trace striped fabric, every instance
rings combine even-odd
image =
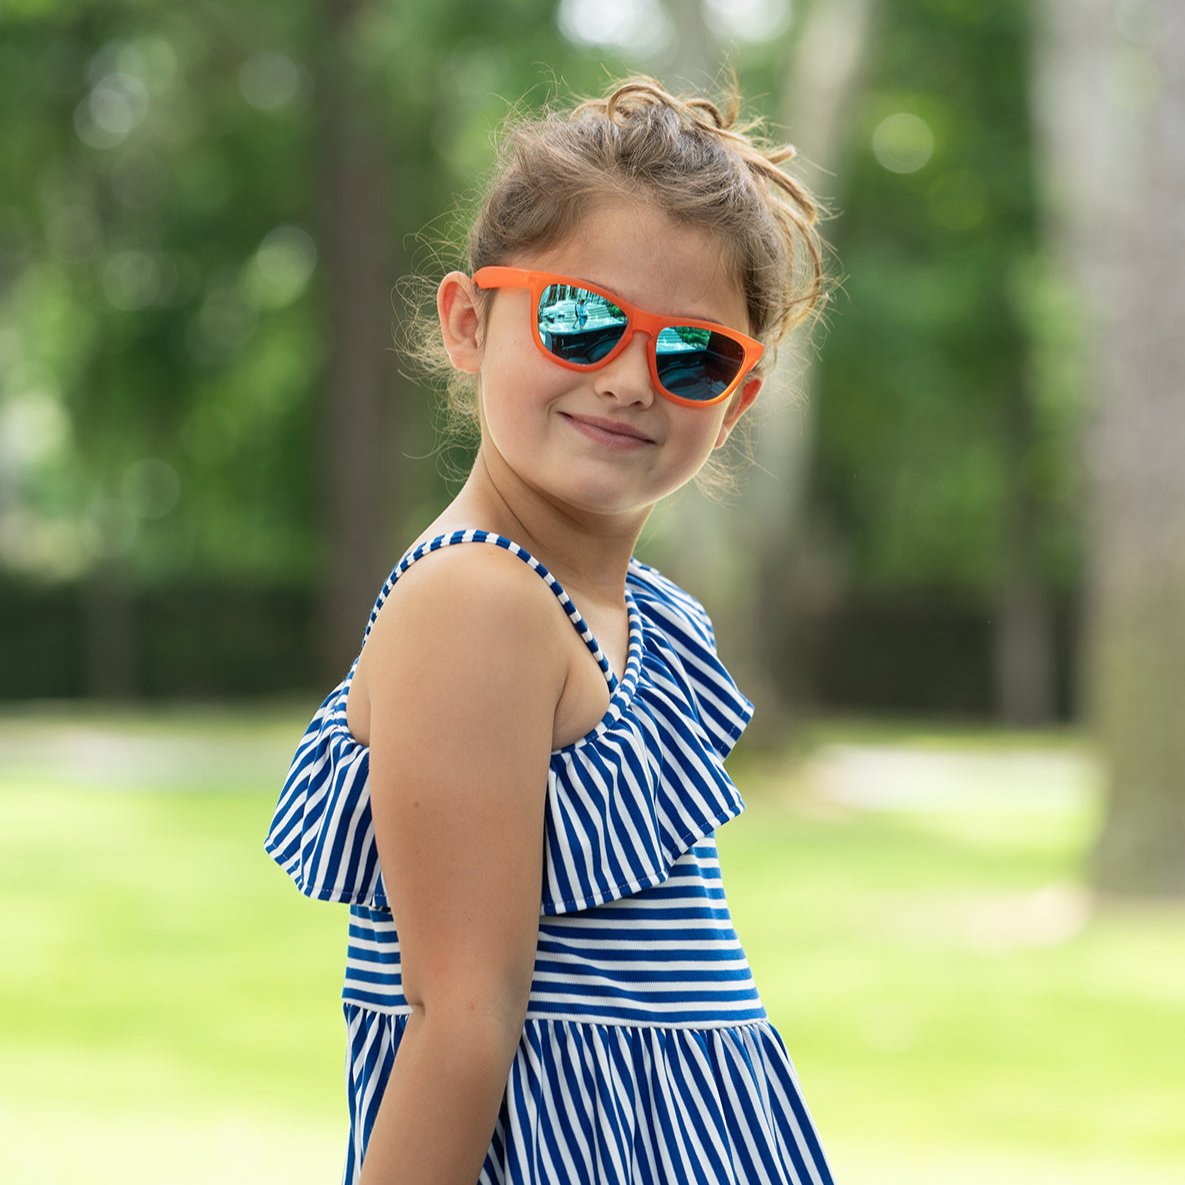
[[[727,910],[714,838],[701,841],[674,864],[670,878],[661,885],[587,911],[542,919],[528,1016],[604,1023],[710,1027],[765,1019],[765,1013]],[[409,1011],[401,987],[398,938],[390,911],[354,906],[351,910],[344,1000],[389,1013]]]
[[[619,681],[576,607],[546,568],[513,542],[485,531],[464,531],[427,541],[404,556],[381,591],[365,636],[398,578],[414,563],[441,547],[470,542],[502,547],[534,569],[548,584],[604,672],[610,691],[610,707],[592,732],[552,754],[548,782],[539,942],[526,1023],[480,1185],[573,1182],[640,1185],[662,1182],[829,1184],[832,1180],[785,1048],[766,1016],[726,905],[713,832],[744,807],[722,764],[753,712],[718,659],[710,622],[699,604],[653,569],[632,560],[627,578],[630,642],[626,668]],[[354,1182],[409,1011],[402,994],[399,943],[379,869],[367,791],[367,752],[347,731],[344,712],[355,666],[321,706],[299,745],[268,836],[267,849],[307,896],[351,904],[344,1005],[349,1033],[350,1150],[344,1181]]]

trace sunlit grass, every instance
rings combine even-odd
[[[1045,1185],[1126,1180],[1179,1182],[1185,1160],[1185,1126],[1180,1122],[1181,1036],[1185,1030],[1185,908],[1153,904],[1099,904],[1080,883],[1084,851],[1096,828],[1097,803],[1086,785],[1073,803],[1041,786],[1004,785],[995,804],[956,777],[968,753],[1000,753],[996,741],[960,738],[939,749],[952,759],[951,801],[925,810],[847,809],[816,797],[809,781],[775,772],[750,772],[750,814],[720,839],[733,909],[768,1007],[781,1026],[841,1179],[885,1185],[956,1185],[1008,1181]],[[897,737],[898,757],[916,742]]]
[[[720,836],[731,904],[764,998],[790,1049],[842,1185],[1055,1185],[1138,1179],[1142,1185],[1179,1185],[1185,1149],[1180,1113],[1180,1034],[1185,1033],[1185,910],[1162,905],[1097,906],[1080,884],[1084,852],[1097,821],[1089,762],[1072,736],[1008,746],[993,736],[848,727],[820,735],[789,763],[742,761],[737,774],[751,809]],[[344,912],[300,899],[260,850],[276,787],[306,712],[121,715],[20,712],[0,719],[0,927],[6,946],[0,985],[0,1182],[114,1185],[336,1181],[345,1137],[341,1018],[336,1000],[344,948]],[[914,796],[903,793],[908,752],[920,753]],[[1008,783],[992,796],[993,770],[1006,770]],[[1038,755],[1035,765],[1011,762],[1018,750]]]
[[[27,763],[4,761],[0,792],[6,823],[0,838],[0,923],[7,950],[0,999],[0,1182],[109,1185],[335,1181],[344,1152],[341,1020],[336,1001],[344,952],[343,913],[301,901],[261,850],[272,794],[260,770],[278,778],[298,720],[276,729],[265,719],[257,732],[216,713],[183,723],[103,717],[22,721],[43,746],[44,783],[30,779]],[[74,770],[88,752],[108,767]],[[243,757],[248,772],[228,770],[228,752]],[[0,753],[7,749],[14,720],[0,728]],[[152,792],[144,779],[155,774],[164,791]],[[173,739],[177,762],[161,761]],[[121,776],[133,790],[110,788]]]

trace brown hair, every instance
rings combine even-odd
[[[708,231],[720,240],[746,299],[751,333],[769,348],[822,307],[824,292],[823,248],[815,229],[819,209],[802,185],[779,167],[796,154],[792,146],[768,147],[760,137],[759,122],[738,123],[740,100],[734,83],[721,108],[705,97],[675,97],[652,78],[638,77],[618,83],[607,97],[583,101],[572,109],[510,122],[501,141],[491,181],[468,236],[467,263],[470,274],[485,265],[503,264],[528,251],[543,250],[563,240],[592,204],[612,195],[645,202],[674,220]],[[448,367],[451,410],[469,416],[474,380]],[[429,335],[420,333],[418,354],[436,370],[443,350],[425,350]]]

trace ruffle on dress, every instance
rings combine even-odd
[[[470,542],[502,547],[531,567],[547,582],[606,674],[611,699],[604,717],[588,734],[551,755],[548,778],[541,914],[552,915],[584,910],[664,882],[678,857],[745,808],[722,763],[751,718],[753,708],[716,656],[711,622],[699,603],[647,565],[631,560],[625,587],[631,635],[626,668],[619,682],[575,605],[545,567],[509,539],[483,531],[463,531],[430,540],[407,554],[393,571],[375,604],[363,643],[393,585],[411,565],[441,547]],[[314,899],[388,909],[378,856],[368,790],[369,751],[348,732],[345,708],[357,661],[347,676],[322,703],[297,747],[265,844],[268,851],[304,894]]]

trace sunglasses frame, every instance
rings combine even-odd
[[[665,398],[683,406],[702,408],[719,404],[733,395],[759,362],[765,348],[761,343],[733,329],[718,323],[687,318],[662,316],[647,311],[594,284],[568,276],[508,266],[488,266],[477,270],[473,276],[474,283],[481,289],[528,288],[532,303],[531,330],[536,346],[549,360],[568,369],[587,373],[607,365],[621,353],[638,330],[649,337],[648,361],[654,388]],[[544,343],[539,332],[539,306],[544,289],[552,285],[563,285],[588,291],[604,298],[622,311],[627,319],[621,338],[606,355],[591,365],[572,362],[555,355]],[[673,393],[663,385],[658,373],[657,344],[660,330],[680,326],[706,330],[723,335],[741,346],[743,355],[738,375],[721,393],[709,400],[693,400]]]

